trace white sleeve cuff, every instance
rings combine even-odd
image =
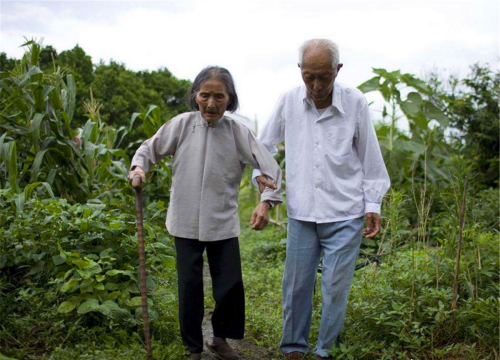
[[[365,203],[365,214],[370,212],[380,214],[381,212],[381,204],[379,203]]]
[[[262,172],[258,169],[254,169],[252,175],[252,184],[256,187],[258,188],[258,183],[257,185],[256,177],[260,176],[261,174],[262,176]]]

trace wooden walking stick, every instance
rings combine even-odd
[[[132,186],[134,187],[136,195],[136,205],[137,227],[138,237],[139,259],[139,278],[141,297],[142,312],[144,335],[148,359],[149,360],[153,360],[152,353],[151,342],[149,325],[148,312],[147,292],[146,273],[145,244],[144,246],[143,216],[142,195],[142,185],[140,176],[136,175],[132,181]]]

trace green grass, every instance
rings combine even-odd
[[[498,272],[488,272],[482,279],[482,286],[477,297],[471,297],[467,290],[462,289],[455,328],[451,327],[451,304],[454,260],[443,256],[440,250],[428,250],[415,253],[415,271],[413,265],[411,250],[403,248],[397,251],[380,266],[368,266],[356,272],[351,290],[344,330],[341,336],[341,347],[333,350],[334,357],[341,359],[498,359],[498,308]],[[247,336],[257,344],[271,350],[278,356],[282,321],[282,307],[281,282],[284,264],[285,246],[280,240],[283,236],[283,230],[271,227],[262,232],[244,231],[241,237],[241,249],[247,304]],[[488,247],[483,248],[483,269],[498,269],[498,238],[492,235]],[[314,306],[310,342],[313,346],[317,338],[321,309],[321,296],[318,288],[314,296]],[[441,274],[440,283],[436,284],[436,262]],[[416,289],[413,299],[410,291],[415,280]],[[463,256],[470,261],[471,253],[467,253]]]

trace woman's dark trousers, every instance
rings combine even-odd
[[[178,288],[179,294],[179,311],[180,327],[183,343],[191,353],[201,353],[203,349],[202,322],[204,315],[203,266],[203,253],[206,247],[213,288],[213,296],[216,303],[212,318],[212,323],[214,336],[223,338],[242,339],[244,335],[244,323],[245,315],[244,292],[242,277],[238,238],[209,242],[203,242],[196,240],[175,237],[177,256]]]

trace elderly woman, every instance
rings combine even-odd
[[[206,346],[220,358],[230,360],[239,358],[225,338],[242,339],[244,332],[244,296],[238,240],[240,229],[237,201],[239,188],[244,166],[249,165],[260,170],[269,180],[269,186],[261,197],[261,201],[278,203],[282,200],[278,193],[282,175],[278,165],[264,146],[259,143],[249,129],[224,114],[226,110],[233,112],[238,108],[238,98],[231,74],[224,68],[214,66],[205,68],[197,76],[188,94],[188,102],[193,111],[179,115],[164,124],[153,137],[145,141],[138,149],[133,159],[129,179],[137,175],[145,182],[145,175],[153,165],[167,155],[172,155],[172,188],[166,223],[169,233],[174,236],[177,255],[180,329],[183,343],[190,352],[189,359],[200,359],[203,349],[202,322],[204,314],[203,271],[203,253],[206,248],[213,288],[213,295],[216,303],[212,318],[214,338],[211,344],[206,341]]]

